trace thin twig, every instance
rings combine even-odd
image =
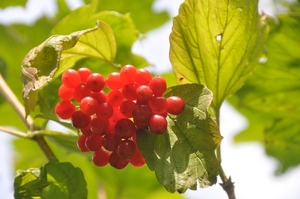
[[[217,158],[219,163],[219,174],[222,181],[220,184],[224,190],[227,194],[229,199],[236,199],[234,189],[234,184],[231,179],[231,177],[228,178],[225,173],[222,166],[221,150],[221,146],[217,146],[219,147],[216,149]],[[215,109],[216,119],[216,121],[219,127],[220,127],[220,107],[219,107]]]
[[[25,109],[23,105],[18,99],[14,93],[7,84],[1,74],[0,75],[0,91],[8,102],[19,116],[27,127],[29,131],[34,131],[39,129],[34,125],[34,120],[29,116],[26,117],[26,114]],[[55,156],[51,149],[47,143],[42,135],[37,134],[32,137],[33,140],[35,140],[44,153],[48,159],[55,157]],[[6,131],[4,131],[14,135],[25,138],[29,138],[27,134],[23,132],[15,131],[6,129]]]

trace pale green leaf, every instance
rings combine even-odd
[[[138,146],[146,160],[148,167],[154,171],[159,182],[170,192],[176,192],[182,193],[189,189],[196,189],[198,180],[200,187],[207,187],[216,183],[216,178],[218,174],[218,162],[215,155],[215,149],[220,143],[222,138],[218,127],[207,111],[207,109],[212,99],[212,93],[205,86],[197,84],[186,84],[178,86],[172,87],[165,94],[166,97],[174,95],[179,96],[185,101],[186,105],[184,112],[178,116],[168,115],[168,129],[163,135],[155,135],[147,130],[142,130],[137,133]]]
[[[264,39],[263,34],[264,28],[258,12],[258,1],[238,0],[221,1],[193,0],[186,0],[180,7],[178,16],[174,17],[172,32],[170,36],[171,49],[170,50],[170,58],[177,80],[181,83],[200,83],[205,85],[214,93],[214,99],[212,104],[215,108],[219,108],[224,99],[238,90],[243,84],[246,79],[251,73],[259,55],[262,49]]]
[[[16,175],[14,183],[14,188],[15,192],[14,193],[14,197],[17,199],[31,199],[35,197],[41,198],[40,197],[42,192],[42,189],[49,185],[49,183],[44,179],[40,179],[40,169],[35,169],[31,168],[33,169],[23,170],[18,170],[16,171]]]
[[[116,52],[116,43],[114,34],[112,30],[108,24],[99,20],[97,23],[97,28],[81,36],[74,47],[66,50],[62,52],[61,61],[61,72],[68,68],[71,68],[76,60],[82,59],[84,57],[92,57],[100,60],[112,66],[117,67],[113,62],[115,58]],[[60,75],[60,72],[56,73]]]

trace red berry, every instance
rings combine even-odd
[[[91,91],[89,90],[85,84],[81,84],[77,86],[74,90],[74,99],[78,102],[80,102],[84,97],[91,96]]]
[[[107,102],[113,106],[113,107],[117,107],[120,106],[121,102],[122,103],[124,99],[122,92],[118,90],[114,90],[110,91],[107,95]]]
[[[167,129],[167,122],[166,118],[160,115],[154,115],[150,118],[149,123],[149,127],[152,133],[153,132],[155,134],[163,134]]]
[[[58,92],[58,96],[63,100],[71,100],[73,98],[74,94],[74,89],[69,87],[67,87],[63,84],[59,87]]]
[[[134,83],[128,83],[130,84],[125,84],[122,88],[122,93],[125,99],[126,98],[128,100],[136,100],[137,98],[136,93],[137,85]]]
[[[130,101],[123,101],[120,105],[120,109],[119,107],[121,114],[125,117],[130,118],[132,117],[132,113],[134,109],[136,104],[134,103],[136,102]]]
[[[102,136],[98,136],[98,135],[93,134],[91,135],[86,138],[85,145],[90,151],[95,151],[99,150],[102,146]]]
[[[125,65],[125,66],[121,68],[120,73],[120,77],[123,83],[127,84],[132,83],[134,83],[136,79],[136,76],[137,72],[135,67],[131,65]]]
[[[109,120],[103,120],[99,118],[95,117],[97,118],[93,118],[90,123],[90,128],[93,133],[99,135],[104,135],[104,134],[109,132],[110,128],[110,125]]]
[[[91,117],[90,116],[85,114],[81,111],[75,111],[73,114],[71,120],[72,118],[72,124],[75,128],[80,129],[84,128],[88,126],[91,120]]]
[[[99,103],[98,110],[96,112],[97,117],[101,119],[106,120],[112,117],[113,113],[113,108],[110,104],[106,103],[101,103],[100,105]]]
[[[88,126],[85,127],[80,129],[80,131],[84,134],[88,136],[94,133],[92,132],[90,127],[91,121]]]
[[[109,160],[109,156],[110,156],[109,152],[102,148],[101,148],[94,152],[94,153],[92,158],[93,162],[96,166],[102,167],[108,164]]]
[[[136,80],[136,84],[140,86],[141,85],[148,85],[152,78],[152,76],[150,72],[148,70],[144,69],[137,69]]]
[[[70,101],[64,100],[65,101],[61,101],[56,104],[55,109],[55,113],[62,119],[70,119],[75,111],[76,111],[76,108],[74,104]]]
[[[143,122],[148,122],[150,118],[152,115],[152,111],[150,107],[148,105],[144,104],[137,104],[134,109],[132,115],[133,113],[133,118],[136,123],[136,121]]]
[[[79,68],[77,72],[79,73],[81,82],[84,83],[86,83],[87,79],[90,74],[92,74],[92,71],[90,69],[86,68],[82,67],[84,68]]]
[[[178,115],[182,113],[185,107],[185,103],[182,98],[181,98],[177,96],[172,96],[167,99],[168,106],[167,107],[168,114],[169,113],[174,115]]]
[[[121,118],[123,119],[118,120],[115,125],[115,133],[120,137],[126,139],[130,138],[136,131],[135,125],[134,124],[130,119],[126,118]]]
[[[166,81],[163,77],[157,76],[153,78],[152,79],[149,83],[149,86],[152,90],[154,95],[157,96],[162,96],[166,90],[167,84],[166,85]]]
[[[117,147],[122,140],[119,136],[114,133],[108,133],[104,135],[102,141],[103,147],[107,150],[111,151],[115,151],[117,148]]]
[[[137,101],[145,103],[149,101],[152,97],[153,93],[151,89],[147,86],[146,85],[142,85],[138,87],[137,87],[136,91]]]
[[[96,109],[97,110],[99,105],[96,99],[93,98],[88,96],[88,97],[83,98],[80,103],[80,110],[84,113],[88,115],[92,115],[96,113]]]
[[[80,150],[82,152],[88,152],[89,150],[85,145],[85,141],[87,137],[85,134],[83,134],[79,136],[77,142],[77,146]]]
[[[97,73],[92,73],[87,79],[86,84],[89,89],[94,92],[96,92],[100,91],[104,88],[105,84],[105,80],[101,74]]]
[[[140,167],[144,165],[145,165],[146,162],[143,156],[142,157],[142,153],[138,150],[137,149],[134,155],[129,161],[132,165],[136,167]]]
[[[162,96],[154,96],[150,99],[149,103],[148,103],[153,113],[158,114],[162,114],[166,112],[167,110],[168,104],[166,98]]]
[[[110,122],[112,126],[113,124],[113,129],[112,129],[114,132],[114,126],[117,121],[125,117],[121,114],[121,113],[119,109],[119,107],[114,107],[114,109],[112,117],[110,118]]]
[[[131,140],[124,140],[118,145],[117,150],[117,154],[121,159],[128,160],[133,157],[136,151],[136,144]]]
[[[100,91],[98,92],[92,92],[90,96],[97,100],[98,104],[100,104],[106,102],[106,97],[107,97],[105,92],[104,91]]]
[[[78,72],[76,70],[72,69],[67,69],[62,75],[62,82],[66,87],[73,88],[77,87],[80,83],[80,76]]]
[[[110,155],[109,160],[109,164],[113,167],[117,169],[122,169],[126,167],[128,165],[129,161],[127,160],[122,159],[118,156],[116,151],[113,151]]]
[[[111,89],[113,90],[117,90],[121,88],[122,88],[123,84],[122,79],[121,81],[120,73],[116,72],[113,72],[109,74],[106,79],[106,86]]]

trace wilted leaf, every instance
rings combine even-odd
[[[262,49],[264,39],[263,34],[264,29],[258,13],[257,0],[251,1],[246,0],[234,1],[236,0],[222,1],[192,0],[186,0],[180,7],[178,16],[174,18],[172,32],[170,36],[170,41],[171,45],[170,52],[170,59],[176,76],[180,83],[200,83],[205,85],[214,93],[214,98],[212,105],[216,108],[220,106],[224,99],[239,89],[252,71],[257,60],[258,56]]]
[[[32,49],[25,57],[22,64],[22,80],[24,85],[23,90],[23,97],[25,101],[25,106],[27,114],[35,108],[38,96],[36,91],[51,81],[55,73],[58,75],[63,71],[57,71],[60,67],[70,67],[69,65],[87,56],[93,56],[104,61],[109,62],[113,60],[115,55],[116,49],[113,33],[107,24],[99,21],[96,27],[94,28],[84,30],[75,32],[68,35],[54,35],[38,46]]]
[[[186,104],[184,112],[178,116],[168,115],[168,131],[161,135],[156,135],[146,130],[142,130],[137,133],[138,146],[146,160],[149,168],[154,171],[159,182],[170,192],[176,192],[182,193],[189,189],[196,189],[198,180],[200,187],[206,187],[216,183],[219,165],[215,155],[215,149],[220,143],[222,138],[219,132],[219,128],[213,119],[209,115],[207,109],[212,99],[212,92],[202,85],[196,84],[186,84],[179,86],[171,87],[165,94],[166,97],[173,95],[179,96],[183,98]]]

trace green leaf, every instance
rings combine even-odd
[[[67,162],[59,163],[56,159],[52,159],[49,163],[44,166],[41,171],[41,175],[46,178],[50,185],[44,189],[42,194],[42,198],[49,199],[57,198],[66,199],[83,199],[87,197],[86,180],[85,182],[84,177],[82,171],[78,168],[76,168],[71,164]]]
[[[116,56],[114,62],[122,66],[129,63],[134,65],[138,68],[148,66],[149,64],[144,58],[131,52],[132,44],[138,39],[139,33],[134,23],[131,18],[131,15],[127,14],[123,15],[117,12],[113,11],[104,11],[96,12],[96,2],[93,2],[91,5],[83,6],[73,11],[68,15],[52,30],[52,34],[67,34],[71,32],[79,30],[84,29],[93,25],[95,21],[99,20],[103,21],[109,25],[113,31],[115,37],[117,48]],[[90,65],[87,67],[92,68],[101,69],[101,74],[103,70],[108,69],[106,63],[99,63],[99,62],[94,65]],[[110,72],[112,69],[117,70],[114,68],[110,68]],[[111,65],[115,67],[117,66]]]
[[[286,172],[288,168],[296,166],[300,164],[300,131],[299,120],[300,122],[299,112],[300,110],[298,109],[297,113],[293,113],[284,118],[279,119],[274,121],[273,126],[265,130],[265,146],[267,154],[277,158],[281,164],[277,172],[280,173]]]
[[[300,86],[299,76],[300,68],[300,63],[299,44],[300,40],[299,38],[300,30],[299,26],[300,22],[300,13],[296,14],[290,15],[282,15],[277,19],[280,21],[274,21],[270,18],[269,23],[271,28],[269,36],[266,43],[267,49],[267,62],[264,64],[258,65],[253,75],[249,79],[243,89],[237,93],[240,99],[240,106],[247,107],[250,109],[265,112],[278,112],[290,110],[299,106]]]
[[[272,19],[268,20],[270,27],[270,33],[266,43],[266,62],[259,64],[251,77],[247,80],[245,84],[236,94],[239,100],[237,107],[245,110],[249,113],[245,116],[251,116],[249,129],[253,130],[260,126],[261,141],[265,143],[266,153],[278,159],[281,164],[278,172],[285,172],[288,168],[296,166],[300,163],[299,157],[299,149],[297,145],[300,130],[298,127],[300,110],[298,108],[300,104],[298,100],[300,96],[300,79],[298,74],[300,73],[299,37],[300,31],[300,13],[295,13],[279,15],[276,20]],[[256,137],[257,133],[248,131],[247,136],[248,140]]]
[[[258,13],[258,0],[251,1],[245,0],[235,1],[237,0],[221,1],[193,0],[186,0],[180,7],[178,16],[174,17],[172,32],[170,36],[170,41],[171,45],[170,52],[170,58],[176,77],[180,83],[198,83],[206,85],[214,94],[214,98],[212,105],[216,108],[220,107],[225,98],[237,91],[243,84],[252,71],[263,46],[265,26],[263,26]]]
[[[166,97],[174,95],[179,96],[185,101],[186,105],[184,112],[178,116],[170,115],[167,117],[168,123],[168,129],[163,135],[155,135],[147,130],[140,130],[137,135],[138,146],[146,160],[149,168],[154,171],[159,182],[170,192],[176,192],[182,193],[189,189],[196,189],[197,179],[201,187],[206,187],[216,183],[218,172],[218,162],[215,155],[215,149],[220,144],[222,137],[220,134],[218,126],[206,111],[212,100],[212,93],[205,86],[197,84],[186,84],[169,88],[165,95]]]
[[[1,0],[0,3],[0,7],[1,9],[11,6],[21,6],[25,7],[25,6],[27,2],[27,0]]]
[[[15,198],[25,199],[36,198],[51,199],[55,198],[66,199],[83,199],[87,197],[86,183],[82,172],[79,168],[75,168],[74,166],[67,162],[63,163],[59,163],[56,159],[50,159],[50,161],[40,169],[31,169],[24,171],[18,169],[14,184],[15,192]]]

